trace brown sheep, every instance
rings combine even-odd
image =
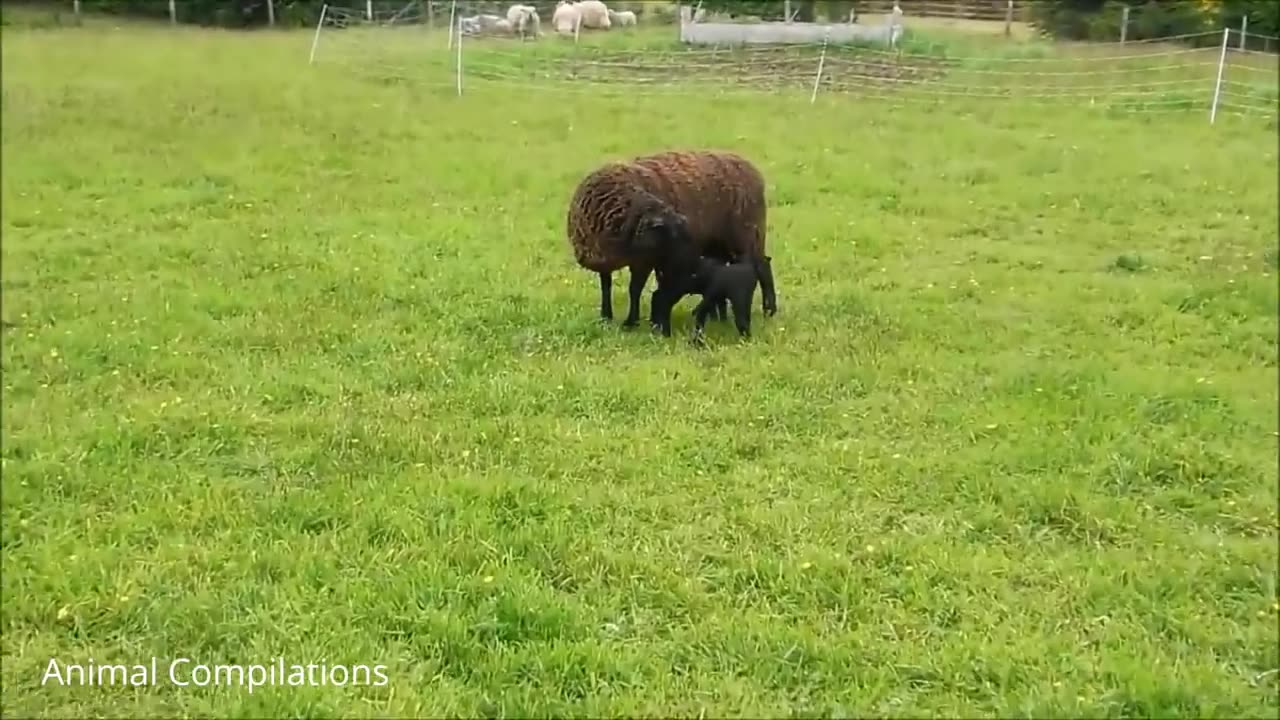
[[[624,328],[638,324],[640,297],[651,273],[658,271],[658,289],[653,294],[650,321],[669,336],[671,307],[683,293],[679,291],[701,256],[764,258],[766,250],[766,208],[763,176],[750,162],[733,152],[705,151],[669,151],[606,164],[589,173],[577,186],[568,209],[567,234],[579,266],[599,274],[601,293],[600,315],[605,321],[613,318],[611,298],[612,272],[627,267],[631,268],[629,309]],[[771,270],[761,278],[762,306],[766,316],[777,313],[776,295]]]

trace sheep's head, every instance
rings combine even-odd
[[[696,266],[698,256],[692,242],[686,217],[662,201],[655,201],[638,211],[633,231],[630,235],[631,244],[635,250],[653,259],[657,265],[666,266],[673,269],[686,268],[691,272]]]

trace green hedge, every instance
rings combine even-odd
[[[1044,33],[1055,38],[1076,40],[1115,41],[1120,38],[1124,7],[1129,6],[1129,22],[1125,35],[1130,41],[1219,31],[1224,27],[1238,28],[1245,14],[1249,19],[1248,26],[1250,33],[1274,36],[1280,35],[1280,0],[1131,0],[1127,3],[1116,0],[1037,0],[1029,5],[1031,22]],[[1218,42],[1215,36],[1194,39],[1202,44]]]

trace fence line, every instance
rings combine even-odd
[[[629,96],[688,94],[721,96],[756,93],[804,93],[811,105],[821,95],[872,99],[891,104],[942,103],[960,100],[1000,100],[1040,105],[1103,107],[1134,112],[1206,112],[1211,123],[1222,113],[1277,116],[1276,57],[1238,48],[1239,31],[1229,28],[1213,33],[1220,41],[1200,47],[1171,46],[1169,37],[1140,42],[1102,44],[1102,53],[1066,53],[1039,57],[951,56],[845,45],[831,41],[813,44],[747,46],[736,48],[688,48],[642,49],[579,45],[553,35],[537,42],[477,34],[473,24],[463,31],[463,12],[456,12],[447,47],[443,37],[379,20],[367,21],[365,11],[329,7],[315,63],[344,65],[347,71],[382,81],[451,86],[452,94],[465,97],[472,88],[518,88],[523,92],[583,93]],[[1187,34],[1172,40],[1193,38],[1204,34]],[[399,20],[416,21],[403,11]]]
[[[932,17],[948,19],[975,20],[995,22],[1003,22],[1010,18],[1015,22],[1025,22],[1030,16],[1030,3],[1037,0],[957,0],[953,2],[944,2],[937,0],[920,2],[915,0],[899,0],[898,4],[905,15],[913,17]],[[860,0],[854,4],[858,15],[875,15],[891,13],[894,4],[893,0]]]

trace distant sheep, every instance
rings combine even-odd
[[[650,320],[669,337],[671,308],[686,290],[702,256],[764,258],[766,241],[766,208],[763,178],[753,164],[735,153],[713,151],[670,151],[603,165],[587,175],[578,185],[570,201],[566,228],[578,265],[599,275],[601,293],[600,318],[612,321],[612,272],[630,267],[629,308],[624,328],[638,324],[640,299],[651,272],[658,272],[658,289],[653,293]],[[777,303],[771,268],[764,264],[760,280],[765,316],[776,313]]]
[[[552,17],[552,25],[556,33],[562,34],[572,34],[576,31],[581,20],[581,11],[576,3],[562,1],[557,4]]]
[[[540,19],[535,7],[528,5],[517,4],[511,6],[507,12],[507,20],[512,25],[514,33],[523,38],[541,36]]]
[[[611,24],[609,11],[605,3],[598,0],[583,0],[576,3],[582,18],[581,22],[583,28],[592,29],[607,30],[611,29]]]
[[[504,20],[500,16],[482,14],[480,15],[459,19],[459,30],[464,34],[474,35],[492,33],[495,27],[499,21]]]
[[[635,13],[631,11],[615,11],[611,9],[608,12],[611,23],[619,27],[633,27],[637,25],[637,18]]]
[[[514,31],[513,24],[505,18],[496,15],[483,14],[467,18],[462,18],[458,21],[461,34],[472,35],[512,35]]]

